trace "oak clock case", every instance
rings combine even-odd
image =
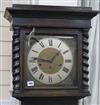
[[[76,88],[78,87],[77,74],[76,75],[77,71],[77,35],[67,35],[67,33],[65,37],[65,35],[60,36],[58,35],[48,35],[50,34],[45,35],[41,34],[43,35],[32,35],[29,41],[29,36],[28,34],[25,38],[24,45],[24,82],[24,88],[27,89],[57,89],[66,88],[64,89],[71,88]]]
[[[13,32],[12,51],[12,63],[13,87],[12,96],[20,100],[21,100],[21,105],[74,105],[78,105],[78,100],[85,97],[90,95],[88,81],[89,81],[88,74],[89,74],[88,67],[88,59],[89,59],[88,55],[89,51],[88,46],[89,45],[88,40],[89,36],[88,33],[91,26],[91,19],[99,13],[99,11],[92,10],[92,7],[77,7],[55,6],[32,5],[21,5],[15,4],[11,7],[7,7],[5,13],[4,17],[11,23]],[[31,34],[31,38],[29,33],[33,32],[33,28],[35,28],[34,34]]]

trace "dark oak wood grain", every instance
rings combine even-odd
[[[89,43],[88,40],[89,37],[88,32],[91,27],[91,19],[99,13],[99,11],[93,11],[92,8],[88,7],[73,7],[57,6],[53,6],[33,5],[13,5],[12,7],[8,7],[6,8],[4,17],[10,22],[12,23],[13,35],[13,40],[12,44],[13,48],[12,55],[12,64],[13,84],[13,89],[12,96],[22,101],[22,105],[32,105],[36,104],[38,105],[42,104],[47,105],[74,105],[78,105],[78,101],[79,99],[90,95],[88,82],[89,81],[88,74],[88,65],[89,67],[88,61],[89,57],[88,56],[89,49],[88,48]],[[25,39],[29,34],[32,30],[34,26],[35,30],[34,34],[35,34],[37,38],[39,34],[41,36],[45,35],[54,37],[55,36],[63,36],[65,37],[69,35],[70,36],[75,36],[76,38],[77,43],[76,66],[76,73],[77,86],[70,87],[56,88],[52,89],[39,87],[40,88],[24,88],[24,81],[26,76],[24,75],[25,71],[24,68],[27,66],[24,64],[25,54],[24,49],[25,43]]]

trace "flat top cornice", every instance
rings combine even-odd
[[[24,5],[18,4],[14,4],[13,7],[13,9],[20,10],[26,10],[39,11],[49,11],[62,12],[80,12],[78,11],[84,12],[88,12],[89,10],[89,12],[93,9],[90,7],[79,7],[65,6],[57,6],[43,5]]]
[[[48,17],[46,16],[50,17],[50,16],[54,18],[64,18],[68,17],[68,18],[72,17],[76,17],[77,20],[77,18],[90,19],[97,15],[100,11],[92,10],[92,8],[90,7],[79,7],[63,6],[52,6],[36,5],[27,5],[15,4],[11,7],[8,7],[6,8],[4,17],[8,20],[11,21],[13,17],[19,17],[23,16],[22,17],[24,16],[26,18],[28,17],[32,18],[38,18],[36,17],[35,16],[37,16],[37,14],[41,14],[39,15],[43,16],[43,19],[45,16]],[[33,13],[34,15],[34,17],[33,17]]]
[[[73,6],[75,7],[71,6],[57,6],[43,5],[27,5],[17,4],[13,4],[12,7],[9,7],[6,9],[11,10],[28,10],[32,11],[30,10],[35,11],[49,11],[62,12],[87,12],[85,13],[89,12],[93,12],[97,13],[100,12],[100,11],[92,10],[92,8],[90,7],[77,7]]]

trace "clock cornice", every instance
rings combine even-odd
[[[7,20],[11,22],[13,26],[17,26],[34,27],[32,26],[39,27],[49,27],[66,28],[91,28],[91,25],[90,20],[100,12],[95,10],[94,9],[93,11],[91,7],[75,7],[67,6],[69,7],[57,6],[51,6],[35,5],[21,5],[15,4],[11,7],[6,8],[5,15],[4,15]],[[75,24],[70,24],[73,23]]]

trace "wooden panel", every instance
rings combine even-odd
[[[3,105],[9,105],[7,104],[11,105],[7,102],[5,101],[7,101],[11,98],[10,91],[9,93],[10,87],[10,80],[11,76],[10,75],[10,71],[9,71],[11,67],[10,68],[11,64],[10,60],[11,58],[10,56],[10,58],[5,56],[1,56],[1,55],[8,54],[6,55],[11,54],[11,44],[9,43],[4,42],[0,42],[0,79],[1,79],[0,82],[0,102],[1,100],[3,101],[0,105],[2,104]],[[0,15],[0,41],[11,41],[11,33],[9,31],[9,27],[10,25],[8,21],[7,22],[5,18],[4,20],[4,12],[6,7],[11,7],[12,1],[13,0],[1,0],[0,5],[0,12],[1,10]]]
[[[11,79],[10,71],[0,71],[0,78],[1,76],[0,86],[5,85],[3,86],[7,85],[10,85],[10,77]]]
[[[4,12],[1,12],[1,26],[10,26],[10,24],[4,17]]]
[[[34,26],[39,27],[48,27],[46,28],[57,27],[54,29],[61,28],[73,28],[82,31],[82,34],[77,35],[79,36],[83,36],[83,29],[89,29],[91,26],[90,19],[98,13],[98,12],[90,10],[92,9],[90,8],[85,9],[87,10],[76,8],[78,9],[72,8],[67,8],[55,7],[52,9],[51,9],[52,7],[47,7],[45,8],[41,6],[42,7],[38,7],[30,6],[30,9],[28,6],[24,5],[24,8],[14,6],[13,9],[9,8],[8,7],[8,11],[6,11],[6,19],[10,20],[11,19],[11,15],[8,14],[12,14],[13,16],[14,22],[13,20],[13,28],[17,28],[13,30],[14,32],[14,34],[13,39],[14,37],[13,44],[13,76],[14,74],[13,83],[14,87],[13,96],[21,99],[24,98],[28,99],[28,97],[53,97],[62,97],[62,99],[65,95],[65,97],[70,96],[70,97],[81,98],[90,95],[90,94],[87,88],[85,90],[82,86],[82,77],[84,78],[84,79],[87,83],[87,77],[82,76],[82,74],[83,73],[85,74],[84,76],[86,76],[86,69],[82,73],[82,60],[83,59],[82,52],[83,51],[82,48],[85,42],[86,45],[87,45],[86,37],[77,38],[79,39],[78,44],[79,45],[78,48],[78,70],[77,68],[78,74],[77,72],[78,76],[77,76],[79,83],[79,87],[78,89],[54,90],[42,90],[41,88],[41,91],[35,90],[28,90],[30,91],[24,90],[23,87],[23,85],[19,85],[23,83],[23,76],[22,74],[24,69],[23,66],[23,44],[24,34],[19,32],[23,32],[20,27],[21,26],[27,27],[29,28]],[[19,34],[21,39],[21,40],[16,43],[16,39],[19,38]],[[83,62],[83,64],[85,64],[85,66],[88,66],[86,62]],[[20,52],[20,56],[16,57],[15,54],[17,54],[17,56]],[[86,53],[87,51],[86,46],[85,48],[85,49],[83,48],[85,51]],[[15,69],[16,67],[18,71],[16,73],[16,69]],[[18,26],[19,24],[19,27],[14,27],[14,26]],[[87,59],[86,56],[85,54],[85,59]],[[84,38],[83,43],[82,40],[83,38]],[[20,47],[22,49],[19,49],[19,45]],[[22,88],[23,90],[23,93],[21,90]],[[20,69],[18,68],[19,66],[20,68]],[[30,103],[26,104],[28,105]],[[49,10],[49,15],[48,13]],[[28,14],[27,16],[25,15]]]
[[[11,70],[12,65],[12,61],[11,57],[0,57],[0,63],[1,67],[0,65],[0,70]]]
[[[1,7],[1,11],[5,11],[6,6],[7,7],[11,7],[12,5],[12,0],[2,0],[1,2],[2,6]]]
[[[1,101],[5,100],[9,100],[11,97],[10,90],[10,86],[0,86],[0,100],[3,100]]]
[[[1,25],[1,11],[0,13],[0,27]],[[1,8],[1,3],[0,6]]]
[[[38,100],[32,100],[32,99],[28,101],[26,100],[22,101],[22,105],[78,105],[78,100],[77,99],[69,98],[64,98],[62,101],[61,98],[56,99],[58,98],[51,99],[53,98],[50,98],[46,99],[48,98],[42,99],[38,98]]]
[[[0,42],[0,55],[11,55],[12,53],[12,43],[10,42]]]
[[[52,19],[44,18],[46,19],[36,18],[14,18],[13,25],[18,26],[16,25],[21,26],[29,26],[33,27],[31,26],[42,27],[49,27],[64,28],[90,28],[91,26],[90,25],[90,21],[86,20],[79,20],[71,19],[73,20],[67,19]]]
[[[2,41],[11,41],[12,39],[12,31],[10,31],[10,27],[0,27],[0,34],[1,32],[0,39]]]

